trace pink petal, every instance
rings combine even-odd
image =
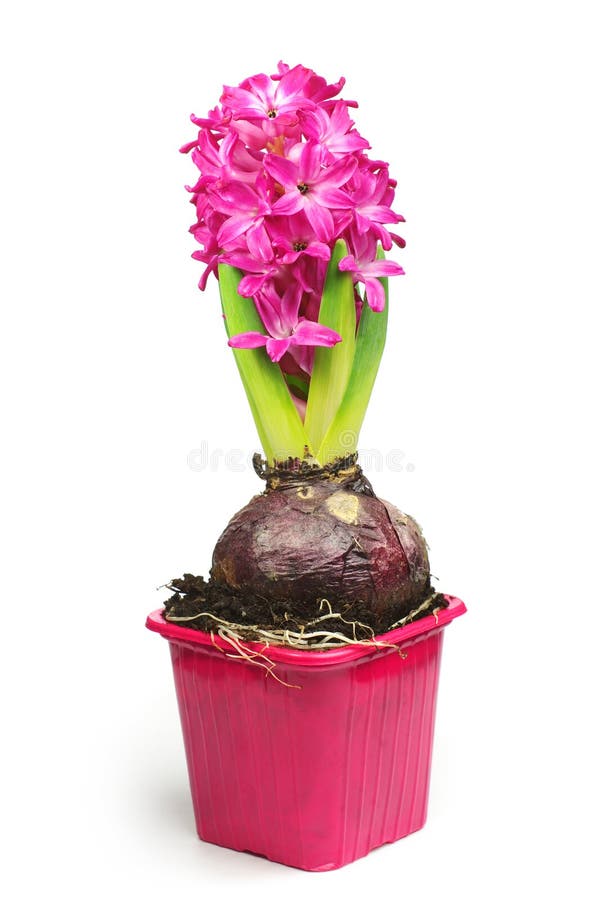
[[[392,211],[389,207],[382,205],[366,205],[361,205],[361,214],[371,220],[380,223],[396,224],[403,221],[402,217]]]
[[[339,160],[326,170],[320,180],[320,185],[324,187],[333,188],[337,188],[344,184],[350,179],[357,167],[357,160],[353,157],[347,157]]]
[[[241,296],[248,297],[252,297],[260,291],[271,276],[271,273],[266,272],[261,274],[252,275],[248,274],[242,278],[238,286],[238,292]]]
[[[313,141],[309,141],[304,145],[300,155],[298,171],[298,181],[310,184],[320,180],[321,169],[322,151],[321,145]]]
[[[392,247],[392,238],[389,232],[382,226],[376,223],[375,222],[372,226],[373,231],[378,237],[382,245],[383,251],[389,251]]]
[[[231,181],[226,184],[214,189],[211,194],[215,207],[221,211],[229,215],[236,212],[256,210],[258,203],[258,197],[256,193],[248,184],[237,181]]]
[[[289,351],[288,359],[292,359],[300,369],[307,374],[310,375],[312,370],[314,358],[314,348],[303,345],[302,346],[291,344]]]
[[[242,141],[246,144],[253,150],[262,150],[266,145],[268,138],[262,128],[251,122],[241,120],[232,122],[230,127],[238,134]]]
[[[355,213],[355,225],[360,234],[365,234],[370,228],[372,224],[370,220],[361,214],[357,210]]]
[[[229,339],[228,344],[231,347],[237,349],[255,349],[266,345],[268,339],[266,335],[251,331],[234,336]]]
[[[255,257],[267,262],[273,259],[273,248],[263,222],[257,222],[250,227],[246,233],[246,239],[250,253]]]
[[[367,275],[371,277],[384,277],[404,274],[404,271],[399,264],[391,260],[387,260],[381,259],[361,266],[361,270]]]
[[[276,87],[270,77],[264,73],[260,73],[250,77],[242,83],[244,87],[248,89],[251,96],[256,95],[259,99],[263,106],[272,106]]]
[[[353,198],[348,194],[337,188],[323,188],[320,183],[313,190],[313,196],[316,202],[331,208],[349,208],[354,205]]]
[[[292,340],[293,344],[301,346],[318,346],[331,347],[342,340],[341,336],[333,330],[316,322],[304,319],[299,322],[292,336]]]
[[[343,210],[335,209],[333,213],[335,224],[335,233],[340,236],[344,230],[352,223],[352,213],[350,209]]]
[[[311,71],[299,64],[292,69],[288,70],[281,78],[276,88],[275,95],[280,102],[286,102],[287,99],[291,98],[303,100],[302,92],[307,82],[311,76]]]
[[[219,230],[217,237],[220,245],[224,246],[234,241],[248,230],[254,221],[254,216],[246,211],[237,215],[232,216],[225,221]]]
[[[334,237],[334,221],[331,213],[329,209],[309,200],[305,194],[304,211],[317,236],[320,241],[328,242]]]
[[[222,254],[221,261],[240,269],[248,273],[264,273],[269,267],[263,260],[259,260],[252,257],[246,249],[239,249],[235,248]]]
[[[297,167],[288,159],[275,155],[270,154],[265,157],[264,166],[267,172],[277,181],[289,190],[296,189],[299,180]]]
[[[305,200],[303,195],[297,190],[295,184],[295,189],[285,194],[273,205],[273,214],[291,215],[301,211],[305,206]]]
[[[394,233],[389,233],[394,243],[402,249],[406,247],[406,240],[401,236]]]
[[[299,309],[302,296],[302,284],[295,282],[287,288],[282,299],[281,310],[281,316],[282,326],[286,331],[290,331],[297,326]]]
[[[286,331],[283,327],[281,319],[281,299],[274,286],[272,281],[268,279],[265,283],[261,291],[254,297],[254,301],[264,326],[270,337],[278,337],[286,336]]]
[[[352,255],[347,255],[340,260],[338,267],[340,271],[345,271],[356,272],[358,269],[357,263],[355,259]]]
[[[279,362],[290,346],[292,339],[290,338],[279,339],[269,338],[266,342],[266,349],[268,354],[273,362]]]
[[[179,152],[184,154],[188,153],[191,149],[196,147],[199,139],[195,139],[183,145],[179,148]]]
[[[369,142],[360,135],[357,131],[354,130],[344,135],[339,135],[332,138],[328,139],[327,145],[330,152],[339,154],[346,153],[351,153],[370,148]]]
[[[385,303],[385,293],[384,288],[380,281],[376,278],[365,277],[366,296],[368,304],[374,312],[380,312],[384,309]]]
[[[283,264],[290,265],[294,263],[298,260],[302,253],[302,251],[292,251],[282,254],[281,261]]]
[[[330,116],[332,127],[334,131],[344,133],[348,132],[354,123],[350,118],[346,104],[341,101],[337,101],[333,108]]]
[[[262,106],[258,97],[249,91],[240,88],[224,86],[224,89],[220,99],[223,106],[237,112],[242,109],[248,109],[255,115],[262,110]]]
[[[334,96],[341,91],[345,83],[345,78],[341,77],[338,82],[328,85],[325,79],[313,73],[313,77],[311,80],[311,91],[310,95],[315,102],[327,100]],[[356,105],[354,101],[344,101],[350,105]]]
[[[301,253],[298,261],[292,270],[293,275],[306,293],[313,293],[316,289],[317,284],[316,277],[315,261],[312,260],[305,255]]]
[[[329,247],[326,243],[316,241],[309,243],[304,252],[306,255],[328,261],[331,256],[331,251]]]
[[[323,119],[325,116],[326,122],[325,124],[327,128],[327,115],[322,109],[318,108],[315,110],[299,114],[303,133],[308,141],[319,141],[324,131],[324,124]]]

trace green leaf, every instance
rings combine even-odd
[[[338,270],[338,263],[348,252],[345,242],[339,239],[334,247],[326,276],[319,316],[319,323],[337,332],[343,340],[332,348],[316,347],[309,390],[305,420],[305,430],[313,447],[319,447],[338,409],[346,389],[353,362],[355,351],[356,312],[352,275]]]
[[[251,349],[234,349],[233,352],[266,458],[271,463],[291,457],[302,459],[309,444],[306,432],[289,392],[280,367],[270,360],[264,348]],[[225,264],[219,264],[219,281],[223,313],[228,337],[248,331],[266,333],[253,300],[239,295],[237,289],[243,274],[237,269]]]
[[[345,456],[357,450],[359,436],[376,377],[385,344],[388,314],[388,278],[381,278],[385,293],[385,306],[382,312],[374,312],[364,299],[360,320],[352,369],[344,395],[336,414],[319,448],[317,458],[322,465],[336,458]],[[380,247],[377,258],[383,258],[384,254]]]

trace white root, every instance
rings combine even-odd
[[[390,631],[403,626],[414,620],[417,616],[428,608],[432,601],[432,595],[430,595],[423,603],[409,614],[391,625],[389,629]],[[430,614],[434,616],[437,624],[438,624],[438,618],[437,613],[443,607],[438,607],[433,609]]]
[[[234,654],[230,653],[225,653],[229,658],[242,659],[251,664],[258,666],[264,670],[266,677],[271,676],[283,686],[300,690],[302,686],[289,683],[280,678],[275,672],[276,663],[268,658],[261,651],[251,651],[247,648],[241,645],[240,640],[237,635],[222,628],[218,632],[221,638],[232,646],[236,652]]]
[[[396,648],[396,645],[377,640],[372,628],[362,623],[346,620],[342,615],[333,612],[310,621],[298,631],[287,629],[268,630],[255,625],[242,625],[229,622],[207,612],[202,612],[192,616],[182,616],[166,615],[166,620],[174,623],[191,621],[203,617],[209,618],[218,624],[217,634],[230,642],[249,641],[256,642],[261,638],[266,646],[287,646],[294,649],[309,650],[330,649],[352,645],[366,645],[381,648]],[[349,637],[339,632],[324,630],[306,630],[320,623],[332,619],[340,621],[353,627],[354,637]],[[357,626],[370,634],[368,638],[356,638]],[[246,658],[253,658],[258,655],[265,659],[262,653],[245,649]],[[238,643],[235,648],[240,655],[242,648]],[[211,639],[215,645],[213,635]]]

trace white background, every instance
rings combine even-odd
[[[189,897],[341,896],[353,889],[416,898],[597,897],[599,782],[598,426],[599,258],[599,34],[592,2],[335,3],[65,2],[16,2],[2,13],[0,60],[2,83],[2,361],[3,671],[2,808],[8,897]],[[245,457],[259,446],[222,330],[215,283],[201,296],[184,184],[194,179],[192,163],[176,149],[195,134],[188,113],[204,114],[219,98],[221,85],[276,66],[279,58],[313,67],[331,80],[347,76],[345,95],[359,100],[356,122],[399,181],[396,206],[406,217],[405,278],[394,281],[388,349],[360,445],[405,461],[368,470],[379,493],[415,516],[425,529],[439,586],[465,599],[470,613],[448,629],[441,683],[429,821],[424,831],[335,873],[312,875],[200,843],[195,836],[167,645],[144,629],[145,614],[163,601],[154,588],[183,571],[208,572],[212,545],[231,514],[260,487],[248,465],[229,470],[218,453],[238,448]],[[214,456],[204,470],[188,461],[202,447]]]

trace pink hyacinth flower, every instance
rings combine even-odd
[[[362,137],[353,127],[354,123],[350,118],[347,105],[344,101],[338,101],[334,105],[330,116],[322,106],[313,110],[301,111],[300,118],[303,132],[306,138],[321,144],[333,158],[370,148],[369,142]]]
[[[273,138],[283,133],[288,127],[296,124],[298,120],[298,109],[314,107],[314,102],[305,95],[305,88],[312,75],[311,71],[299,65],[287,71],[277,81],[264,74],[258,74],[247,79],[238,87],[225,86],[221,99],[224,109],[232,114],[234,120],[247,120],[262,128],[266,136]]]
[[[351,183],[353,204],[352,213],[356,229],[362,236],[371,230],[375,233],[382,244],[384,250],[389,250],[392,245],[392,236],[382,225],[387,224],[397,224],[404,221],[403,217],[392,210],[390,204],[394,197],[394,191],[391,187],[387,167],[374,174],[368,170],[356,172]]]
[[[339,263],[339,270],[352,273],[354,282],[364,282],[367,302],[373,311],[380,312],[385,308],[385,293],[384,288],[379,280],[382,277],[404,274],[404,271],[400,265],[390,260],[377,260],[369,262],[357,261],[353,255],[347,255]]]
[[[302,145],[297,164],[290,159],[271,154],[266,157],[264,165],[266,170],[284,189],[285,193],[273,206],[273,214],[292,215],[304,211],[319,241],[329,242],[334,237],[335,225],[331,209],[345,209],[352,206],[351,197],[339,188],[348,182],[357,167],[357,160],[351,156],[344,157],[327,168],[322,165],[323,149],[318,143],[310,141]]]
[[[281,266],[273,255],[273,250],[270,244],[271,254],[262,259],[255,256],[248,250],[240,249],[223,253],[220,261],[240,269],[244,274],[238,286],[238,293],[245,297],[252,297],[262,290],[266,283],[271,279],[275,279],[281,271]]]
[[[207,131],[201,131],[198,138],[197,145],[192,152],[192,159],[202,174],[197,185],[188,189],[193,191],[198,190],[206,183],[216,182],[240,181],[254,184],[257,177],[262,168],[261,159],[246,149],[235,132],[228,133],[220,145],[213,134]]]
[[[304,89],[305,96],[306,96],[316,103],[322,103],[333,97],[341,91],[346,82],[345,78],[341,77],[338,82],[329,85],[323,77],[317,75],[314,71],[307,69],[301,65],[295,67],[295,69],[301,69],[308,74]],[[291,70],[290,66],[281,61],[278,64],[278,72],[271,76],[273,80],[279,80]],[[347,105],[357,105],[355,101],[350,101]]]
[[[294,263],[303,255],[328,261],[331,255],[330,247],[326,243],[316,240],[315,234],[309,222],[304,214],[300,213],[292,216],[273,216],[267,226],[273,244],[282,255],[281,262],[287,265]]]
[[[271,256],[271,246],[264,225],[264,218],[270,211],[269,197],[262,181],[258,178],[256,188],[242,182],[233,181],[216,189],[208,189],[215,209],[229,216],[218,231],[217,238],[221,245],[227,249],[242,236],[245,235],[250,251],[260,259]]]
[[[287,351],[293,346],[306,347],[331,347],[341,341],[340,334],[314,321],[310,321],[299,315],[299,309],[302,296],[302,287],[294,282],[286,290],[283,297],[279,297],[274,289],[266,291],[254,299],[268,334],[252,331],[233,336],[228,342],[229,346],[238,349],[255,349],[264,346],[272,361],[279,362]]]
[[[351,273],[355,284],[364,283],[366,300],[375,311],[385,305],[379,278],[403,273],[398,264],[376,259],[378,244],[386,251],[395,243],[402,247],[405,241],[388,229],[404,219],[392,210],[396,182],[389,177],[387,162],[368,157],[369,143],[357,132],[348,110],[358,104],[338,97],[345,78],[331,84],[308,67],[280,62],[274,75],[255,74],[234,87],[224,87],[221,103],[203,117],[191,116],[199,130],[197,139],[181,148],[190,153],[200,175],[189,191],[197,220],[190,230],[199,245],[193,256],[207,266],[198,285],[204,290],[209,273],[217,275],[220,262],[241,270],[238,293],[253,298],[267,333],[235,337],[247,346],[267,346],[270,357],[281,360],[283,369],[294,362],[305,375],[311,375],[315,346],[331,346],[339,336],[319,325],[319,314],[328,265],[336,240],[343,239],[349,254],[340,267]]]

